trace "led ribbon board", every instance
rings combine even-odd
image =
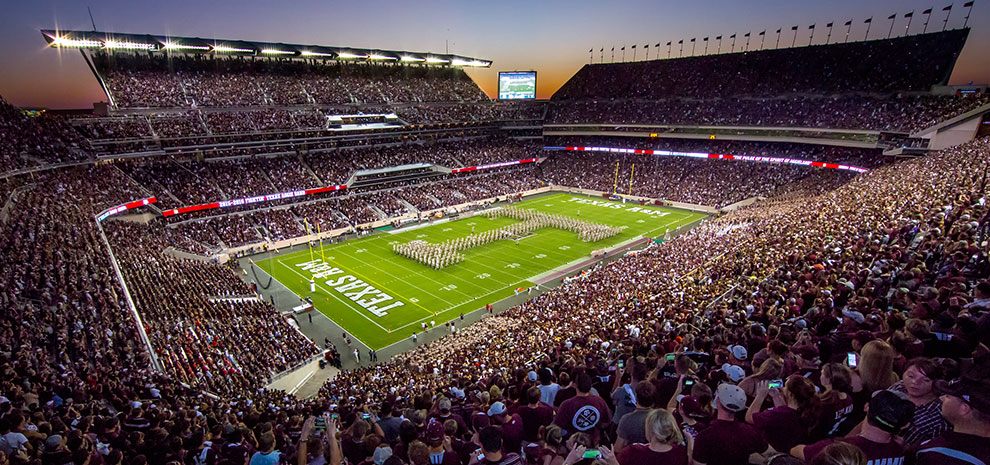
[[[647,149],[616,148],[606,147],[571,146],[547,146],[544,150],[555,151],[600,152],[679,157],[702,159],[710,159],[733,160],[764,163],[773,163],[788,164],[849,171],[860,173],[865,173],[869,169],[848,165],[792,158],[707,153],[703,152],[683,152]]]

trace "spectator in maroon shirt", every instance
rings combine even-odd
[[[939,382],[935,384],[941,395],[941,413],[952,426],[954,430],[945,432],[939,437],[928,441],[922,444],[916,454],[916,464],[921,465],[957,465],[983,463],[990,463],[990,381],[983,379],[964,378],[951,383]]]
[[[607,454],[611,460],[606,460],[611,465],[689,465],[688,449],[684,442],[684,438],[673,417],[668,411],[661,409],[656,409],[649,412],[645,419],[645,428],[648,444],[633,444],[623,448],[617,455]],[[607,450],[603,447],[603,458]]]
[[[432,465],[458,465],[462,462],[454,451],[446,437],[443,424],[435,418],[429,420],[426,429],[424,440],[429,449],[429,463]]]
[[[482,429],[478,434],[481,445],[480,455],[476,454],[472,457],[469,463],[473,464],[492,465],[520,465],[525,463],[522,458],[517,452],[503,452],[503,437],[501,428],[494,426],[489,426]]]
[[[831,443],[844,442],[855,446],[862,450],[871,463],[890,463],[895,464],[904,462],[906,451],[894,438],[910,421],[915,408],[903,395],[887,390],[877,391],[869,403],[869,410],[866,422],[858,435],[839,439],[827,439],[808,445],[797,445],[791,449],[791,455],[809,461],[821,454]]]
[[[487,413],[491,421],[491,425],[500,426],[505,450],[510,451],[521,451],[524,432],[524,426],[523,421],[519,414],[515,413],[509,414],[505,404],[499,401],[492,404]]]
[[[729,384],[722,384],[717,389],[715,395],[715,403],[717,411],[717,417],[708,428],[699,432],[694,444],[692,457],[696,465],[735,465],[747,463],[752,454],[762,454],[768,451],[768,444],[759,430],[749,424],[737,420],[735,416],[746,409],[746,396],[742,389],[737,386]]]
[[[578,432],[586,432],[592,437],[593,443],[597,443],[600,429],[608,425],[611,417],[611,412],[606,403],[601,397],[591,394],[592,384],[592,377],[586,373],[580,373],[576,379],[577,395],[562,404],[556,414],[554,423],[562,428],[568,435]]]
[[[540,428],[549,425],[553,422],[554,414],[553,408],[541,401],[541,392],[540,388],[536,386],[532,386],[526,392],[526,399],[527,405],[522,406],[517,410],[517,414],[521,417],[523,425],[523,439],[528,442],[534,442],[538,441]]]
[[[768,380],[758,383],[756,395],[746,414],[746,421],[760,430],[773,448],[779,451],[787,451],[796,445],[805,442],[820,417],[820,407],[814,385],[807,379],[798,375],[790,375],[784,384],[782,389],[770,388]],[[772,398],[774,407],[765,411],[760,411],[768,395]]]

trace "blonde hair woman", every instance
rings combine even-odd
[[[896,383],[899,379],[893,368],[894,361],[897,355],[892,346],[881,340],[873,340],[864,345],[860,356],[860,360],[856,372],[863,388],[866,393],[870,393],[889,388]]]
[[[635,444],[624,447],[618,455],[613,455],[606,447],[601,449],[603,459],[610,465],[659,465],[689,463],[689,448],[684,443],[684,438],[672,414],[665,409],[654,409],[645,418],[645,432],[649,444]]]

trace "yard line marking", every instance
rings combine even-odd
[[[353,309],[349,303],[338,297],[332,292],[322,285],[320,284],[316,284],[316,287],[324,290],[329,295],[340,302],[344,304],[349,308]],[[363,313],[364,312],[357,311],[357,313],[379,328],[387,332],[391,332],[390,331],[373,320]],[[296,270],[292,267],[284,263],[280,260],[278,260],[279,263],[292,271],[298,275],[302,278],[307,280],[310,279]]]
[[[403,281],[401,277],[393,275],[390,273],[372,265],[367,261],[361,260],[341,250],[339,252],[364,264],[381,271],[395,278],[399,281]],[[355,272],[349,269],[347,272],[351,274],[359,277],[367,283],[375,285],[375,287],[382,287],[376,280],[368,278],[363,274]],[[410,302],[411,304],[429,313],[434,316],[438,313],[431,310],[416,302]],[[445,299],[441,298],[438,296],[434,295],[434,297],[450,305],[451,303]],[[395,296],[404,299],[406,298],[402,296]],[[392,332],[392,330],[387,330],[388,332]],[[390,289],[389,292],[393,292]]]
[[[298,297],[294,290],[285,284],[280,281],[262,267],[258,266],[259,269],[288,290],[292,293]],[[344,325],[339,322],[335,320],[325,313],[321,311],[320,313],[326,318],[335,324],[340,328],[344,329]],[[362,344],[367,348],[372,348],[369,344],[361,339],[356,335],[356,334],[350,333],[358,342]],[[272,258],[268,260],[270,262],[277,259]],[[317,342],[311,339],[312,342],[316,343]],[[274,265],[271,266],[274,268]]]

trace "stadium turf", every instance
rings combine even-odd
[[[257,265],[299,296],[312,298],[315,307],[367,346],[378,349],[410,337],[425,322],[435,322],[437,326],[514,294],[517,289],[532,286],[530,279],[573,262],[590,258],[591,252],[645,236],[655,237],[705,218],[705,214],[683,210],[609,201],[600,198],[572,194],[557,193],[530,198],[513,206],[573,217],[583,221],[625,227],[619,235],[594,243],[581,242],[573,232],[548,227],[518,241],[504,240],[462,251],[466,258],[463,262],[438,270],[394,253],[391,245],[419,239],[433,243],[501,227],[519,221],[503,217],[490,219],[479,215],[412,229],[402,229],[369,237],[279,254],[257,261]],[[310,292],[310,277],[317,274],[315,294]]]

